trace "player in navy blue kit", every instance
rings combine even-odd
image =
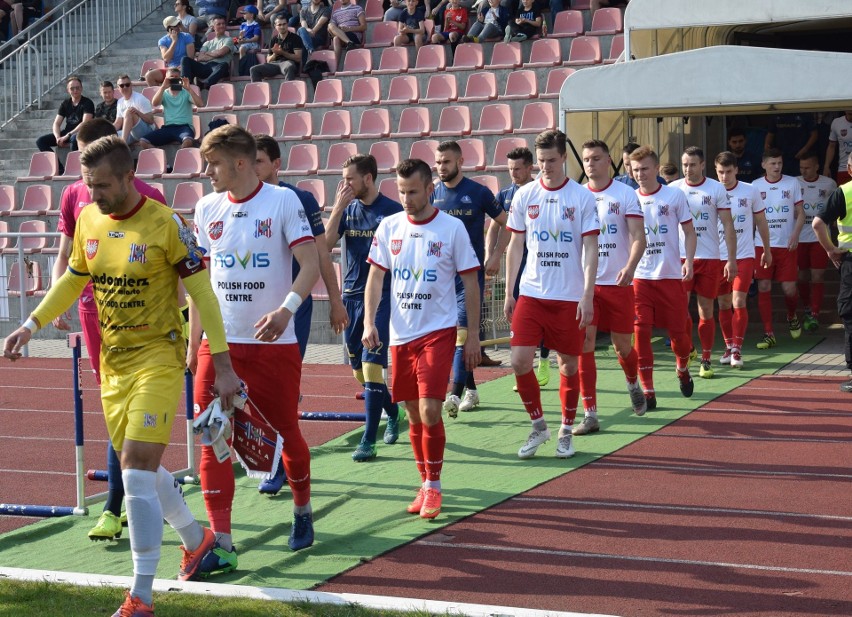
[[[391,399],[383,375],[388,363],[391,276],[385,277],[375,321],[381,343],[377,348],[368,349],[362,344],[364,309],[364,290],[370,267],[367,262],[375,231],[383,218],[402,211],[402,205],[381,194],[376,186],[377,162],[372,155],[357,154],[345,161],[333,208],[328,223],[326,238],[328,249],[332,249],[341,237],[345,238],[346,270],[343,283],[343,300],[349,319],[349,324],[344,334],[351,365],[356,378],[364,387],[365,414],[366,418],[364,434],[352,457],[355,462],[362,462],[376,458],[376,443],[378,427],[383,409],[387,412],[388,420],[383,440],[387,444],[395,444],[399,435],[399,408]]]
[[[505,226],[507,214],[487,188],[463,176],[462,171],[463,160],[461,148],[455,141],[446,141],[439,144],[436,153],[436,168],[440,181],[436,183],[431,198],[432,205],[462,221],[467,231],[480,264],[484,266],[485,240],[485,214],[501,227]],[[459,324],[453,366],[453,386],[443,405],[443,410],[450,418],[455,418],[458,411],[471,411],[479,402],[473,371],[465,371],[463,349],[467,334],[467,317],[465,309],[465,295],[461,279],[456,277],[456,287]],[[484,271],[481,267],[478,273],[481,298],[484,290]],[[467,391],[461,399],[466,386]]]

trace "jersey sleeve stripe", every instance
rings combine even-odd
[[[313,236],[305,236],[300,238],[289,244],[289,246],[291,249],[296,246],[310,241],[315,241],[315,240]]]
[[[640,214],[626,214],[625,217],[628,218],[644,219],[644,216]]]
[[[512,228],[507,225],[506,228],[509,231],[515,233],[525,233],[525,230],[519,230]]]
[[[591,235],[595,235],[596,236],[600,234],[600,230],[599,229],[595,229],[586,232],[582,234],[583,237]]]
[[[478,265],[477,266],[463,270],[458,271],[458,274],[464,274],[472,272],[475,272],[481,269]]]
[[[383,266],[369,258],[368,257],[367,262],[385,272],[387,272],[389,269]]]
[[[68,271],[75,275],[80,276],[89,276],[89,274],[90,273],[77,271],[72,268],[68,265]]]

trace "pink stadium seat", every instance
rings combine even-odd
[[[15,189],[13,185],[0,185],[0,216],[7,216],[17,208],[17,205],[15,193]]]
[[[357,145],[351,142],[339,142],[331,145],[328,151],[326,168],[318,170],[318,175],[341,175],[343,164],[348,158],[357,154]]]
[[[41,278],[41,271],[38,262],[34,261],[27,261],[23,269],[26,273],[22,282],[21,268],[18,261],[14,261],[10,268],[7,284],[7,295],[14,297],[20,297],[23,283],[24,296],[35,296],[36,292],[42,289]]]
[[[287,168],[279,173],[285,176],[308,175],[316,174],[319,166],[318,149],[316,144],[300,144],[292,145],[289,154]]]
[[[399,75],[392,78],[388,92],[388,97],[380,102],[381,105],[394,104],[409,104],[417,102],[419,98],[419,87],[416,77],[411,75]]]
[[[526,104],[523,110],[521,124],[519,128],[513,131],[516,134],[532,133],[537,134],[545,130],[551,129],[555,129],[555,121],[553,107],[551,103],[547,102],[534,102]]]
[[[496,176],[492,175],[479,175],[473,176],[470,179],[487,188],[496,196],[500,189],[498,180]]]
[[[386,178],[380,181],[379,186],[379,192],[386,197],[399,203],[400,201],[398,190],[396,176],[391,178]]]
[[[220,119],[224,120],[228,123],[236,126],[240,126],[240,124],[237,115],[233,113],[217,113],[210,119],[213,120]],[[194,116],[194,118],[198,118],[198,116]]]
[[[392,45],[394,39],[398,32],[398,22],[381,22],[376,24],[372,27],[372,31],[364,46],[366,48],[377,48],[388,47]]]
[[[36,254],[48,246],[48,239],[45,235],[40,237],[22,237],[18,239],[23,250],[24,254]],[[38,220],[29,220],[21,222],[17,230],[22,233],[36,233],[43,234],[50,231],[45,220],[40,219]],[[9,251],[17,253],[18,244],[17,244]]]
[[[419,103],[428,103],[451,102],[457,100],[458,96],[457,87],[457,80],[455,74],[439,73],[431,76],[427,85],[426,97],[420,99]]]
[[[300,80],[285,81],[280,84],[276,104],[268,106],[271,109],[276,109],[304,107],[307,101],[307,87],[305,82]]]
[[[199,108],[200,111],[208,112],[225,111],[232,109],[235,104],[234,86],[230,83],[217,83],[210,87],[207,99],[206,104],[203,108]]]
[[[378,107],[364,110],[361,115],[357,134],[351,135],[351,139],[372,138],[376,139],[389,137],[391,131],[390,124],[390,116],[388,110],[384,108]]]
[[[365,14],[367,22],[381,22],[384,15],[383,0],[367,0],[365,6]]]
[[[549,71],[545,93],[541,94],[539,98],[557,98],[563,83],[577,69],[569,68],[557,68]]]
[[[457,46],[454,55],[453,65],[445,70],[452,71],[481,69],[484,64],[484,57],[482,44],[477,43],[462,43]]]
[[[286,114],[282,128],[281,139],[296,141],[310,139],[313,132],[311,113],[306,111],[291,111]]]
[[[479,124],[479,128],[471,133],[473,135],[490,135],[511,133],[513,128],[511,108],[508,104],[502,103],[485,105],[482,109]]]
[[[486,166],[486,161],[484,143],[481,139],[476,138],[472,139],[460,139],[456,141],[461,148],[463,160],[462,168],[465,171],[477,171],[484,170]]]
[[[75,180],[81,178],[81,170],[80,159],[81,153],[78,149],[69,153],[66,158],[64,167],[65,168],[61,178]]]
[[[172,173],[163,175],[163,179],[188,179],[200,177],[204,169],[204,165],[199,148],[185,148],[177,151],[175,155]]]
[[[495,172],[508,170],[507,157],[507,153],[515,148],[528,147],[526,139],[519,137],[505,137],[498,140],[495,148],[491,165],[486,167],[487,171]]]
[[[10,243],[10,238],[6,237],[0,237],[0,252],[5,251],[9,247]],[[0,234],[8,233],[8,221],[0,221]]]
[[[159,191],[159,193],[165,197],[164,187],[162,183],[158,182],[147,182],[147,184],[157,191]]]
[[[369,49],[353,49],[346,53],[344,60],[343,69],[335,74],[336,77],[362,75],[366,73],[370,73],[372,69],[372,58]]]
[[[349,110],[340,110],[332,109],[324,113],[319,133],[312,136],[312,140],[339,139],[348,139],[351,133],[351,115]]]
[[[166,170],[166,159],[164,150],[157,148],[149,148],[140,151],[137,159],[136,176],[142,179],[160,178]]]
[[[271,100],[270,83],[263,81],[259,82],[251,82],[246,84],[243,91],[241,104],[232,108],[235,110],[252,110],[267,109],[270,104]]]
[[[468,135],[472,131],[470,112],[470,108],[466,106],[449,106],[442,109],[438,126],[438,130],[432,133],[432,136],[443,137],[456,137],[462,135]]]
[[[616,62],[624,50],[624,34],[619,34],[612,37],[611,42],[610,50],[608,58],[604,60],[604,64],[611,64]]]
[[[561,52],[559,42],[554,39],[547,38],[533,41],[530,53],[529,61],[524,66],[527,68],[544,68],[558,65],[562,63]]]
[[[429,44],[421,47],[418,51],[414,69],[408,69],[412,73],[425,73],[439,71],[443,71],[446,67],[446,48],[442,45],[435,45]]]
[[[144,78],[148,71],[155,69],[165,69],[165,62],[161,59],[150,59],[143,62],[140,73],[141,74],[141,78],[144,82]]]
[[[141,94],[150,101],[152,100],[154,95],[159,91],[159,86],[149,86],[142,89]]]
[[[538,94],[538,87],[536,73],[532,70],[520,70],[511,72],[508,76],[504,94],[498,97],[501,100],[524,100],[537,98]]]
[[[623,21],[621,9],[613,7],[606,7],[596,10],[592,18],[591,29],[585,33],[588,36],[593,36],[614,35],[623,32]]]
[[[425,161],[431,168],[434,164],[435,160],[435,154],[440,141],[432,139],[426,139],[413,142],[410,149],[409,159],[419,159]]]
[[[317,50],[309,55],[309,60],[315,60],[325,62],[328,64],[330,71],[323,76],[333,75],[337,69],[337,61],[334,52],[331,50]]]
[[[431,128],[429,109],[425,107],[406,107],[401,113],[399,122],[398,131],[392,135],[393,138],[420,137],[429,135]]]
[[[315,89],[314,98],[313,102],[305,105],[309,108],[314,107],[328,107],[341,105],[343,101],[343,89],[341,79],[323,79],[317,85]]]
[[[402,73],[408,71],[409,65],[408,52],[405,48],[397,47],[386,47],[382,52],[378,68],[372,71],[373,75]]]
[[[495,76],[493,72],[482,72],[472,73],[468,75],[464,97],[460,97],[459,101],[467,103],[494,100],[497,96],[497,88]]]
[[[573,39],[572,42],[568,60],[563,63],[566,66],[575,66],[599,64],[602,61],[602,57],[599,38],[595,37],[584,36]]]
[[[370,76],[368,77],[359,77],[353,81],[350,96],[350,100],[342,104],[345,106],[369,106],[378,104],[381,97],[380,86],[378,78]]]
[[[57,155],[53,152],[36,152],[32,154],[27,175],[19,177],[17,181],[26,182],[34,182],[50,180],[54,176],[58,175],[58,166]]]
[[[297,188],[310,192],[316,199],[321,209],[326,208],[326,201],[325,182],[319,179],[304,179],[306,180],[301,180],[296,183]]]
[[[387,173],[392,173],[396,168],[400,160],[399,144],[395,141],[382,141],[372,144],[369,153],[377,160],[378,173],[382,174]]]
[[[490,70],[499,69],[514,68],[519,67],[522,63],[521,44],[516,42],[496,42],[493,47],[490,63],[483,68]]]
[[[176,186],[172,202],[172,206],[173,210],[183,215],[191,216],[194,212],[197,203],[204,194],[204,187],[201,182],[193,181],[188,182],[181,182]]]
[[[53,210],[53,204],[52,193],[50,185],[44,184],[33,184],[26,187],[22,203],[20,209],[12,210],[9,214],[14,217],[25,217],[44,216],[48,211]]]
[[[553,32],[548,34],[548,38],[562,38],[575,37],[583,34],[584,27],[583,16],[582,12],[578,10],[565,10],[558,13],[554,21]]]
[[[268,112],[257,112],[250,115],[247,120],[245,128],[249,133],[275,136],[275,124],[273,114]]]

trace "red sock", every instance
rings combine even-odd
[[[787,320],[792,319],[796,317],[796,312],[798,307],[799,299],[798,293],[794,293],[793,295],[785,295],[785,303],[787,311]]]
[[[824,298],[824,282],[815,282],[811,284],[810,303],[811,313],[814,318],[818,318]]]
[[[811,285],[810,281],[806,280],[805,281],[799,280],[798,283],[798,289],[802,304],[805,309],[809,309],[811,300]]]
[[[560,374],[560,399],[562,406],[562,426],[568,426],[573,425],[576,415],[580,392],[580,379],[579,372],[575,372],[574,375],[568,376]]]
[[[715,321],[711,319],[699,319],[698,332],[702,350],[702,361],[710,361],[715,335]]]
[[[426,479],[426,467],[423,444],[423,423],[409,423],[409,436],[413,452],[416,465],[423,483]]]
[[[584,411],[596,411],[596,388],[597,372],[594,351],[589,352],[583,352],[579,358],[579,370],[580,390]]]
[[[690,340],[690,350],[695,346],[692,344],[693,330],[694,323],[691,314],[687,313],[687,322],[686,333]],[[686,300],[689,301],[689,295]]]
[[[758,291],[758,300],[759,310],[764,329],[764,333],[775,336],[772,324],[772,307],[771,290],[769,291]]]
[[[202,447],[199,468],[202,492],[209,521],[213,532],[231,534],[231,512],[235,486],[233,466],[230,460],[223,463],[219,463],[211,447]]]
[[[733,332],[733,325],[734,311],[731,309],[725,309],[727,310],[719,309],[719,319],[720,329],[722,333],[725,344],[728,349],[732,348],[734,335]]]
[[[733,339],[732,348],[738,349],[742,349],[744,336],[748,325],[749,317],[747,308],[733,308]]]
[[[669,331],[669,335],[671,339],[671,347],[676,357],[676,365],[680,372],[685,372],[688,366],[689,357],[692,346],[690,338],[686,332],[675,332]]]
[[[534,371],[530,371],[524,375],[516,375],[516,381],[518,389],[518,393],[526,410],[533,421],[543,417],[540,392],[540,388]]]
[[[654,393],[653,372],[654,358],[651,346],[651,326],[644,324],[636,324],[634,327],[635,340],[634,341],[634,348],[637,352],[639,377],[642,384],[643,390],[647,393]]]
[[[446,441],[445,428],[442,420],[433,426],[423,425],[422,445],[422,449],[425,454],[425,468],[426,480],[433,481],[440,481],[440,477],[443,463],[443,459]]]
[[[618,354],[618,360],[624,372],[627,381],[632,384],[637,381],[639,364],[638,355],[635,349],[631,348],[627,357],[623,358]]]

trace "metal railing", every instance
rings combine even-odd
[[[33,106],[39,107],[43,98],[50,91],[163,4],[163,0],[65,0],[0,48],[0,130],[5,127],[26,110]]]

